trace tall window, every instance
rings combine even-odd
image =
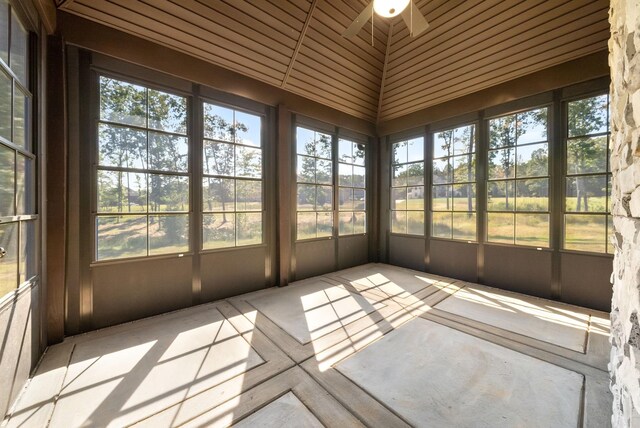
[[[100,76],[100,116],[98,131],[96,245],[96,259],[101,260],[185,252],[189,251],[189,141],[187,135],[187,102],[186,98],[103,76]]]
[[[549,176],[547,130],[547,107],[492,119],[489,123],[488,179],[487,188],[487,240],[491,242],[542,247],[549,247]]]
[[[339,235],[345,235],[362,234],[366,233],[366,210],[365,187],[365,149],[364,145],[340,138],[338,147],[339,151],[339,167]]]
[[[425,193],[424,182],[424,137],[419,137],[398,142],[392,145],[392,163],[391,204],[391,232],[401,234],[424,235],[424,197]]]
[[[297,239],[300,240],[333,236],[333,164],[332,135],[301,127],[297,127],[296,136],[297,218]]]
[[[262,118],[259,116],[204,102],[203,184],[202,194],[203,226],[203,249],[210,249],[261,244],[263,240],[263,150],[261,138]]]
[[[477,240],[476,233],[476,130],[475,124],[442,131],[433,135],[432,206],[432,237],[473,241]]]
[[[610,185],[611,176],[608,159],[609,122],[608,107],[608,94],[569,102],[567,106],[568,119],[566,147],[566,166],[564,232],[564,249],[605,253],[613,251],[607,238],[612,227],[609,213]]]
[[[5,1],[0,0],[0,242],[0,298],[37,274],[35,245],[36,239],[36,228],[34,163],[35,159],[31,135],[31,115],[32,95],[29,89],[29,65],[28,34],[15,13]]]

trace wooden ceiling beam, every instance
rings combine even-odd
[[[382,108],[383,99],[384,93],[384,88],[387,72],[389,56],[390,47],[392,39],[393,33],[393,29],[394,25],[392,21],[389,26],[385,56],[381,80],[379,95],[378,105],[377,112],[376,123],[379,123],[380,119],[380,115]]]
[[[290,75],[305,37],[315,9],[317,4],[318,0],[313,0],[308,13],[303,27],[298,40],[290,61],[289,65],[281,83],[281,87],[284,88]]]

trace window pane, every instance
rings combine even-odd
[[[353,166],[347,164],[339,163],[339,186],[353,186]]]
[[[488,182],[488,188],[487,211],[513,211],[515,208],[515,196],[514,181],[500,181],[498,182]]]
[[[13,129],[13,142],[18,146],[30,150],[31,148],[28,129],[28,118],[27,114],[28,110],[28,105],[29,99],[16,85],[14,95]]]
[[[407,185],[411,186],[412,185],[422,185],[424,182],[424,162],[420,162],[406,165],[407,169],[406,170],[406,175]]]
[[[99,170],[97,174],[98,181],[97,186],[97,192],[98,212],[111,213],[120,213],[145,212],[147,209],[147,178],[146,174]]]
[[[519,211],[548,211],[549,204],[548,191],[548,179],[543,179],[516,180],[516,209]]]
[[[204,117],[204,138],[233,142],[235,133],[234,124],[233,110],[227,108],[206,103],[203,103]]]
[[[432,215],[432,236],[435,237],[450,239],[452,238],[452,214],[449,212],[433,212]]]
[[[314,131],[305,128],[297,127],[296,131],[296,135],[297,153],[306,155],[311,156],[315,156],[315,143],[314,141],[315,135]]]
[[[12,150],[0,144],[0,216],[12,216],[15,214],[14,210],[15,162],[15,152]]]
[[[317,237],[327,237],[332,236],[333,232],[332,228],[333,226],[333,214],[329,212],[317,212]]]
[[[12,79],[7,76],[1,69],[0,72],[0,136],[8,141],[12,140],[11,132],[12,122]]]
[[[315,210],[316,190],[316,185],[297,184],[297,211],[311,211]]]
[[[353,186],[355,187],[364,188],[365,186],[365,176],[366,172],[365,167],[358,166],[354,166],[353,169]]]
[[[608,120],[607,116],[608,102],[608,95],[600,95],[602,96],[593,97],[575,101],[568,103],[568,133],[569,137],[580,136],[598,133],[603,133],[608,131]]]
[[[0,59],[5,62],[5,65],[9,63],[8,57],[9,47],[9,8],[8,4],[6,0],[0,0]]]
[[[433,148],[434,154],[434,159],[444,157],[450,156],[452,154],[453,146],[453,140],[454,130],[448,130],[441,132],[434,134]]]
[[[475,152],[475,128],[474,124],[469,126],[459,127],[454,130],[454,149],[452,154],[456,154],[457,155],[471,153]]]
[[[316,137],[315,144],[316,156],[320,158],[327,159],[332,159],[332,136],[328,134],[324,134],[322,133],[316,132],[315,137]]]
[[[207,175],[213,175],[234,176],[234,145],[220,142],[204,141],[203,147],[204,151],[204,166],[203,173]]]
[[[0,246],[6,251],[6,255],[0,260],[0,298],[18,287],[18,244],[19,222],[10,223],[0,224]]]
[[[332,161],[327,160],[316,159],[316,182],[320,184],[332,184]]]
[[[489,169],[489,179],[498,179],[511,178],[515,177],[515,148],[511,148],[489,151],[488,155],[489,163],[488,167]]]
[[[366,194],[365,189],[355,189],[353,190],[354,194],[354,209],[359,210],[365,210],[366,208]]]
[[[214,249],[235,246],[235,214],[231,213],[215,213],[213,214],[203,214],[203,249]]]
[[[203,211],[219,211],[226,212],[235,210],[235,179],[226,179],[205,177],[203,180],[203,187],[202,191],[203,199]]]
[[[311,157],[298,155],[297,158],[297,182],[316,183],[316,162],[315,158]]]
[[[395,143],[392,146],[392,163],[396,164],[407,163],[407,141]]]
[[[262,174],[262,150],[258,149],[241,146],[236,146],[236,168],[235,175],[238,177],[261,178]]]
[[[21,232],[20,245],[21,246],[19,260],[19,285],[34,277],[37,273],[36,258],[36,225],[35,221],[24,221],[20,223]]]
[[[100,119],[127,125],[146,126],[147,104],[146,93],[146,89],[140,86],[100,76]]]
[[[16,197],[17,211],[17,215],[35,214],[35,194],[34,171],[32,167],[32,160],[19,154],[17,156],[16,181],[16,186],[17,192]]]
[[[606,215],[585,215],[567,214],[565,217],[565,234],[564,249],[597,252],[605,252],[607,239],[606,232]]]
[[[567,141],[567,175],[606,172],[607,164],[607,136],[599,136],[597,137],[587,137],[572,139]]]
[[[149,216],[149,255],[155,255],[189,252],[189,217],[187,213],[183,215],[153,215]]]
[[[236,227],[237,231],[237,246],[250,245],[258,245],[262,243],[262,213],[239,213],[236,215],[237,223]]]
[[[353,163],[356,165],[364,166],[365,164],[365,146],[364,144],[360,144],[354,143],[353,154]]]
[[[124,168],[147,169],[147,140],[146,132],[139,130],[127,127],[105,124],[99,124],[98,154],[98,163],[102,166],[111,166]]]
[[[452,213],[452,219],[453,225],[452,234],[452,238],[455,239],[470,241],[476,241],[476,213]]]
[[[514,244],[514,215],[510,213],[488,213],[487,216],[488,228],[487,233],[488,241],[499,243]]]
[[[517,150],[517,177],[529,177],[544,176],[548,175],[548,146],[547,142],[542,144],[536,144],[518,147]]]
[[[149,128],[173,133],[186,134],[187,128],[187,98],[162,92],[156,90],[148,89],[149,117]]]
[[[97,216],[97,259],[101,260],[119,258],[147,256],[147,219],[146,215],[137,215],[133,216]]]
[[[566,211],[571,212],[608,212],[607,201],[607,182],[608,176],[602,175],[600,176],[585,176],[569,178],[566,179]]]
[[[407,165],[397,165],[393,167],[393,171],[392,186],[396,187],[399,186],[407,186]]]
[[[316,210],[321,211],[328,211],[332,210],[333,204],[333,187],[329,186],[317,186],[316,191]]]
[[[407,234],[407,211],[391,211],[391,233]]]
[[[149,169],[162,170],[176,172],[187,172],[189,163],[188,153],[189,153],[188,141],[187,137],[183,137],[174,135],[164,134],[153,132],[149,132]]]
[[[254,146],[257,147],[261,147],[261,117],[259,116],[237,111],[235,111],[235,125],[236,133],[235,137],[236,143]]]
[[[453,185],[453,211],[475,211],[476,207],[476,199],[475,184],[465,184],[461,185]]]
[[[352,164],[354,163],[353,153],[354,145],[356,144],[348,140],[340,139],[338,145],[338,158],[340,162]]]
[[[18,78],[21,83],[26,86],[28,85],[27,75],[28,69],[28,58],[27,54],[28,44],[28,34],[18,19],[16,14],[12,10],[11,17],[11,31],[10,64],[11,68]]]
[[[433,160],[433,184],[443,184],[452,182],[451,167],[449,163],[449,159],[446,158],[441,160]]]
[[[418,235],[424,235],[424,211],[407,211],[407,234]]]
[[[396,210],[407,210],[407,190],[405,186],[400,188],[391,188],[391,209]]]
[[[355,212],[354,215],[354,234],[365,234],[366,232],[366,213],[362,212]]]
[[[236,209],[239,211],[262,211],[262,181],[246,180],[237,180],[236,183],[237,190],[236,197]]]
[[[424,157],[424,147],[423,138],[416,138],[408,141],[407,144],[407,162],[423,161]]]
[[[418,186],[414,187],[407,187],[407,210],[424,210],[424,186]]]
[[[475,155],[471,154],[466,155],[458,156],[452,158],[451,160],[453,171],[453,176],[454,182],[471,182],[475,181]]]
[[[490,140],[490,149],[513,146],[516,144],[516,115],[512,115],[490,120],[489,124]]]
[[[520,145],[529,143],[547,141],[547,108],[541,108],[543,109],[532,110],[517,114],[517,144]]]
[[[339,212],[339,235],[349,235],[354,233],[354,221],[353,223],[355,212]]]
[[[515,243],[519,245],[526,245],[540,247],[549,247],[549,214],[526,214],[518,213],[516,216],[516,232]]]
[[[297,215],[297,240],[316,238],[316,212],[298,212]]]
[[[188,177],[153,174],[149,174],[149,211],[189,211],[189,184]]]
[[[445,185],[443,186],[433,186],[432,191],[432,210],[437,211],[448,211],[452,210],[452,187],[449,185]]]
[[[353,192],[353,188],[339,188],[339,211],[350,211],[354,209]],[[395,190],[397,189],[392,189]]]

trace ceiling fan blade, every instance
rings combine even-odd
[[[411,0],[410,6],[406,8],[401,14],[402,18],[412,34],[411,33],[412,37],[417,36],[427,29],[429,25],[427,21],[416,5]]]
[[[373,0],[359,15],[352,23],[342,34],[343,37],[350,38],[355,36],[369,20],[371,17],[373,9]]]

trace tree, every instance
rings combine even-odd
[[[606,172],[606,136],[598,137],[587,137],[587,135],[606,131],[607,111],[607,95],[570,102],[568,108],[568,134],[570,138],[567,144],[567,173],[582,174],[592,172]],[[589,195],[604,191],[597,188],[596,180],[589,180],[590,177],[576,176],[575,181],[576,203],[575,211],[581,211],[584,206],[584,211],[589,211]]]

